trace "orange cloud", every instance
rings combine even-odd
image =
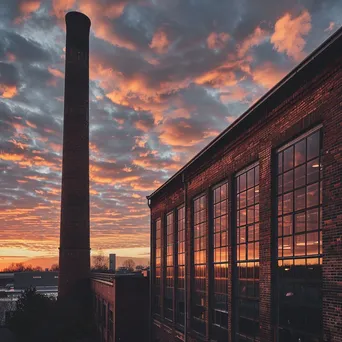
[[[308,11],[305,10],[302,14],[295,18],[292,17],[291,14],[287,13],[276,22],[275,27],[275,31],[271,37],[271,41],[277,51],[286,53],[290,57],[297,61],[299,61],[304,58],[305,55],[303,51],[306,43],[303,37],[309,33],[311,29],[311,17]]]
[[[56,77],[60,78],[64,78],[64,75],[60,70],[49,67],[48,66],[48,70],[50,73],[51,74]]]
[[[215,88],[219,88],[225,86],[231,86],[236,84],[237,82],[235,75],[232,71],[228,71],[224,68],[220,67],[218,69],[212,70],[196,78],[195,79],[195,83],[202,85],[204,85],[211,86]]]
[[[30,127],[35,129],[38,127],[36,125],[32,123],[27,120],[26,119],[26,124]]]
[[[15,24],[19,24],[28,19],[29,17],[30,19],[30,14],[36,11],[40,8],[40,1],[36,0],[22,0],[19,5],[19,9],[22,15],[22,17],[18,16],[20,17],[15,18],[14,22]]]
[[[19,8],[22,14],[27,15],[28,15],[38,10],[40,6],[40,1],[35,0],[27,1],[29,0],[25,0],[20,3]]]
[[[243,57],[248,51],[248,50],[254,46],[260,45],[263,42],[268,38],[268,32],[264,30],[259,27],[257,27],[252,34],[247,37],[238,47],[237,51],[238,55],[239,58]]]
[[[103,3],[97,1],[91,0],[81,0],[79,6],[79,10],[87,15],[91,18],[94,35],[114,45],[117,45],[131,50],[135,50],[136,48],[134,44],[122,38],[113,31],[112,20],[119,17],[123,12],[126,5],[124,1],[115,2],[111,3],[107,2]]]
[[[162,185],[162,183],[156,180],[151,183],[141,181],[139,182],[133,182],[129,185],[135,190],[142,191],[151,191],[156,189]]]
[[[92,182],[99,184],[104,184],[111,185],[127,183],[138,180],[140,176],[129,176],[121,175],[116,171],[110,172],[103,170],[99,167],[94,164],[90,166],[90,178]]]
[[[152,127],[149,124],[142,120],[139,120],[135,122],[134,125],[136,128],[146,133],[150,131]]]
[[[156,52],[160,54],[166,53],[168,49],[169,43],[170,43],[166,34],[162,29],[156,31],[149,46],[152,49]]]
[[[53,143],[51,143],[53,142],[49,143],[50,148],[55,152],[57,153],[61,153],[62,151],[62,145]]]
[[[162,143],[167,145],[176,146],[193,146],[201,142],[204,138],[205,132],[200,132],[190,125],[190,123],[185,120],[181,120],[177,122],[170,122],[166,121],[162,127],[162,131],[159,137]]]
[[[92,18],[96,20],[100,19],[102,17],[106,17],[112,19],[114,19],[118,17],[122,14],[126,4],[122,1],[117,1],[113,3],[107,2],[106,4],[102,4],[99,2],[92,0],[81,0],[80,3],[79,8],[81,12],[83,12]]]
[[[0,158],[1,160],[10,161],[20,161],[24,159],[25,158],[24,155],[18,154],[4,153],[0,153]]]
[[[64,19],[66,12],[74,7],[76,0],[53,0],[52,3],[52,10],[54,15],[59,19]]]
[[[184,108],[178,108],[169,113],[170,117],[175,118],[191,118],[190,111]]]
[[[233,87],[230,89],[223,90],[220,95],[220,100],[225,103],[232,101],[232,102],[237,101],[243,101],[247,95],[248,93],[245,89],[237,85],[238,86]]]
[[[220,33],[213,32],[208,36],[207,41],[207,45],[209,49],[219,49],[223,48],[226,44],[230,37],[229,34],[228,34],[224,32]]]
[[[19,141],[15,141],[17,140],[13,139],[9,141],[11,142],[17,147],[23,150],[24,150],[29,147],[29,145],[21,142]]]
[[[272,87],[286,75],[286,73],[284,70],[280,70],[275,67],[272,63],[268,62],[253,70],[252,73],[252,77],[254,81],[268,89]]]
[[[16,86],[12,85],[10,85],[0,84],[0,91],[1,97],[6,98],[12,98],[17,95],[17,90]]]

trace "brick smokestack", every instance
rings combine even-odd
[[[61,201],[60,249],[59,254],[59,298],[67,297],[78,288],[85,286],[88,282],[90,271],[90,239],[89,216],[89,34],[91,22],[87,16],[78,12],[68,12],[66,16],[66,47],[65,70],[64,117],[63,148],[62,190]]]

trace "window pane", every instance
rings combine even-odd
[[[318,156],[319,154],[319,131],[318,131],[314,133],[307,138],[307,160],[309,160]]]
[[[301,188],[295,191],[295,210],[301,210],[305,208],[305,188]]]
[[[278,154],[278,174],[283,172],[283,154],[282,152]]]
[[[289,172],[284,173],[283,178],[283,186],[284,192],[287,192],[292,190],[293,188],[293,170],[287,171]]]
[[[299,213],[295,215],[295,233],[305,232],[305,213]]]
[[[283,210],[285,214],[290,212],[293,211],[293,193],[288,193],[283,196]]]
[[[319,229],[318,210],[318,209],[307,210],[307,229],[308,231],[317,230]]]
[[[286,171],[292,168],[293,168],[293,146],[292,146],[288,148],[283,152],[284,156],[284,171]]]
[[[305,255],[305,234],[300,234],[302,235],[296,235],[295,238],[295,254],[296,256],[300,256]]]
[[[295,186],[296,188],[301,187],[305,185],[305,179],[306,169],[306,165],[304,165],[297,167],[295,170]]]
[[[315,233],[308,233],[307,236],[307,254],[310,255],[315,255],[319,253],[319,236],[317,232],[313,232]]]
[[[318,187],[318,183],[317,183],[307,186],[307,207],[315,206],[319,204],[318,199],[319,201]]]
[[[306,160],[306,141],[304,138],[303,140],[295,144],[295,166],[299,165],[305,162]]]
[[[319,178],[319,174],[320,168],[319,159],[317,158],[313,160],[309,162],[308,161],[307,168],[308,168],[307,173],[307,182],[310,183],[317,182]]]
[[[292,215],[288,215],[283,217],[283,223],[284,235],[288,235],[292,234]]]

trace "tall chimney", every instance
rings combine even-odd
[[[68,12],[66,16],[66,47],[65,70],[64,117],[62,183],[59,264],[59,298],[67,297],[78,288],[85,286],[88,282],[90,273],[90,239],[89,216],[89,34],[91,22],[87,16],[78,12]]]

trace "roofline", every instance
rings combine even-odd
[[[342,37],[342,27],[340,27],[334,34],[329,37],[318,47],[300,63],[290,71],[287,75],[268,91],[256,102],[249,108],[230,125],[215,138],[199,152],[188,162],[179,170],[171,177],[151,194],[145,197],[150,200],[154,196],[164,188],[178,176],[181,174],[193,163],[227,134],[231,131],[257,108],[263,103],[280,88],[296,75],[300,71],[314,59],[319,55],[333,43],[338,39]]]

